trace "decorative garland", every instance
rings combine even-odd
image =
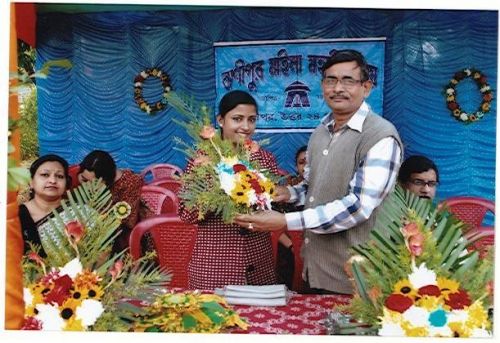
[[[149,68],[142,71],[135,77],[134,82],[134,101],[138,104],[140,109],[145,112],[149,114],[154,114],[159,111],[163,110],[167,104],[166,94],[171,91],[172,88],[170,82],[169,75],[165,73],[159,68]],[[143,83],[149,76],[159,78],[162,84],[163,92],[163,98],[151,106],[143,97],[142,90],[143,92]]]
[[[474,122],[482,118],[484,114],[490,111],[491,102],[493,98],[491,88],[487,82],[486,76],[484,75],[478,70],[472,68],[470,69],[464,69],[456,73],[455,74],[446,87],[446,100],[448,108],[456,119],[463,122],[468,123]],[[456,86],[459,82],[467,77],[471,77],[475,81],[482,96],[482,101],[478,109],[472,113],[468,113],[462,110],[456,100],[457,96]]]

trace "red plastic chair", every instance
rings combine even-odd
[[[169,178],[176,178],[182,175],[183,171],[181,168],[175,165],[166,163],[161,163],[159,164],[154,164],[149,166],[145,168],[141,171],[141,175],[144,180],[146,184],[148,184],[158,179]]]
[[[480,258],[483,258],[487,253],[489,247],[494,245],[495,234],[494,227],[486,227],[482,227],[476,228],[469,231],[465,235],[466,238],[474,242],[470,247],[469,245],[469,250],[478,250]]]
[[[131,232],[130,239],[130,252],[133,259],[139,258],[142,252],[141,241],[142,238],[148,231],[152,236],[160,266],[164,267],[172,273],[172,279],[168,286],[175,287],[188,288],[188,279],[187,268],[190,261],[196,238],[197,226],[183,222],[177,215],[171,214],[166,214],[149,218],[138,223]]]
[[[168,178],[162,178],[149,183],[148,185],[160,187],[171,191],[175,194],[177,195],[180,189],[181,185],[181,181],[179,180]]]
[[[162,187],[154,186],[150,185],[146,185],[141,188],[141,198],[143,202],[147,205],[148,211],[140,216],[142,218],[146,218],[157,215],[170,213],[177,214],[179,202],[177,196],[171,191]]]
[[[468,196],[459,196],[455,197],[452,197],[445,200],[440,204],[440,207],[445,207],[460,220],[467,224],[470,229],[475,229],[482,227],[484,218],[488,212],[495,213],[495,204],[494,202],[484,198]]]
[[[292,284],[292,290],[299,292],[302,290],[303,284],[302,274],[303,266],[303,262],[300,253],[303,241],[303,231],[286,231],[292,241],[294,257],[294,272]],[[280,235],[285,231],[275,231],[271,233],[271,237],[273,253],[274,260],[276,265],[279,240]]]

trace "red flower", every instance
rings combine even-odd
[[[483,96],[483,100],[487,102],[492,100],[492,96],[491,93],[488,93]]]
[[[449,306],[453,309],[462,309],[466,306],[470,306],[471,305],[471,301],[467,292],[462,289],[461,288],[458,292],[449,294],[447,300],[445,300],[445,304]]]
[[[79,242],[83,235],[85,230],[82,224],[75,220],[66,224],[65,228],[68,235],[73,241],[76,245]]]
[[[47,303],[57,303],[60,307],[64,301],[69,297],[70,293],[70,289],[73,283],[72,279],[67,275],[63,275],[63,276],[55,280],[53,289],[45,296],[44,301]]]
[[[249,139],[248,139],[243,143],[245,144],[245,148],[251,152],[251,153],[255,153],[259,151],[260,147],[258,143]]]
[[[235,164],[234,166],[233,164],[233,169],[234,173],[236,173],[247,170],[246,166],[242,164]]]
[[[450,110],[454,110],[458,108],[458,106],[456,102],[449,102],[448,105],[447,105]]]
[[[482,85],[486,84],[487,80],[486,76],[481,76],[478,81],[481,85]]]
[[[422,296],[426,295],[438,297],[441,295],[441,292],[438,286],[434,285],[426,285],[428,286],[424,286],[418,289],[418,294]]]
[[[34,317],[31,316],[26,318],[23,327],[22,326],[21,330],[41,330],[42,328],[42,322],[41,322],[37,319]]]
[[[137,75],[134,79],[134,83],[139,82],[143,82],[144,80],[144,79],[141,75]]]
[[[385,305],[388,309],[402,313],[404,312],[413,305],[413,300],[410,298],[406,296],[399,294],[390,294],[385,301]]]
[[[251,179],[249,182],[254,190],[255,190],[256,194],[260,194],[264,192],[264,191],[263,187],[259,184],[258,180],[254,179]]]

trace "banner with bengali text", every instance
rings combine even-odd
[[[338,50],[345,49],[355,49],[364,55],[369,66],[369,75],[374,87],[366,101],[376,113],[382,115],[383,102],[385,38],[371,38],[369,39],[327,40],[256,41],[250,42],[228,42],[214,43],[215,56],[216,102],[216,115],[219,102],[223,95],[232,90],[238,89],[247,91],[255,97],[259,107],[259,116],[257,126],[259,131],[278,132],[311,131],[330,110],[323,100],[321,88],[321,69],[326,60]]]

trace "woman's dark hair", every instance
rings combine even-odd
[[[307,151],[307,145],[303,145],[305,146],[301,146],[297,151],[295,155],[295,162],[297,162],[297,160],[300,154],[303,152]]]
[[[363,55],[358,51],[350,49],[346,49],[344,50],[337,50],[329,57],[325,63],[322,68],[322,77],[325,78],[325,71],[333,65],[340,63],[349,62],[355,61],[361,70],[361,81],[366,81],[369,79],[369,75],[367,63]]]
[[[67,161],[63,158],[57,155],[53,154],[48,154],[40,157],[31,164],[29,169],[32,180],[40,166],[46,162],[58,162],[63,167],[64,173],[66,180],[66,189],[69,189],[71,185],[71,177],[69,174],[69,166]],[[30,194],[30,196],[32,199],[34,195]]]
[[[439,182],[439,173],[437,167],[433,161],[428,158],[424,156],[419,155],[415,155],[407,158],[402,164],[400,168],[398,176],[398,181],[402,184],[407,184],[410,180],[411,174],[416,173],[422,173],[432,169],[436,174],[436,181]]]
[[[79,165],[80,169],[79,174],[86,170],[94,173],[97,178],[101,178],[110,189],[113,185],[116,174],[116,165],[114,160],[111,155],[107,152],[100,150],[94,150],[85,157]]]
[[[258,107],[256,101],[253,96],[248,93],[244,91],[239,90],[235,90],[229,92],[224,95],[220,101],[219,106],[219,116],[223,117],[230,111],[240,104],[254,105],[258,114]]]

